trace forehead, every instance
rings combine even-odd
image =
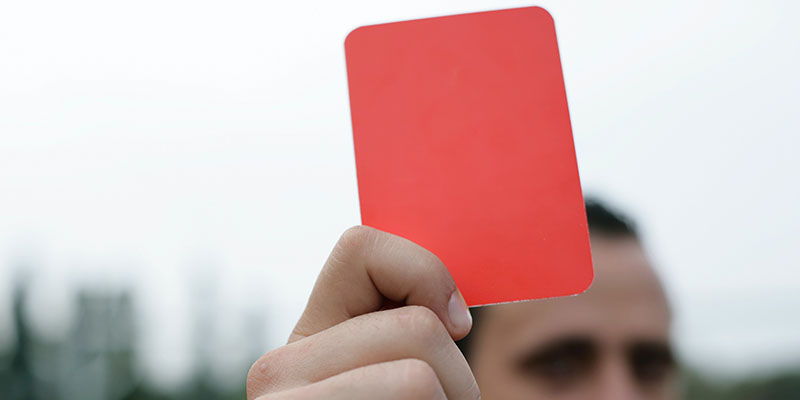
[[[625,237],[609,237],[598,235],[592,237],[592,251],[595,270],[595,279],[591,287],[585,293],[575,296],[487,307],[482,317],[488,336],[494,331],[509,340],[515,336],[527,342],[548,340],[555,336],[570,334],[581,334],[598,336],[598,340],[624,340],[640,338],[667,338],[669,329],[669,310],[660,282],[653,271],[641,246],[636,239]]]

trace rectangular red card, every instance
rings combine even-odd
[[[580,185],[553,18],[543,8],[527,7],[366,26],[355,29],[345,40],[347,68],[362,223],[409,239],[434,252],[447,266],[470,306],[576,294],[585,290],[592,282],[593,274],[586,218]]]

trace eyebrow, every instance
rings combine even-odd
[[[600,347],[589,335],[572,335],[557,338],[539,345],[525,352],[517,359],[516,366],[522,370],[530,370],[558,356],[568,355],[576,358],[589,359],[596,357]],[[666,341],[647,339],[633,339],[625,347],[625,352],[631,361],[643,358],[656,358],[668,365],[676,365],[676,360],[671,345]]]
[[[626,348],[629,357],[634,358],[643,357],[656,358],[668,364],[675,364],[676,362],[672,347],[667,341],[651,340],[634,340]]]
[[[578,358],[587,359],[595,357],[598,351],[598,345],[588,336],[575,335],[558,338],[537,346],[530,350],[526,351],[523,355],[519,357],[516,363],[517,367],[522,370],[529,370],[541,365],[556,357],[567,355]]]

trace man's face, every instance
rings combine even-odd
[[[670,313],[663,291],[639,243],[633,238],[592,235],[592,250],[595,268],[595,281],[587,292],[579,296],[487,307],[473,333],[470,362],[485,400],[523,399],[666,399],[675,397],[674,363],[670,349],[669,331]]]

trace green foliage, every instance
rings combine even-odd
[[[14,294],[14,331],[16,335],[15,346],[4,354],[0,354],[0,397],[5,400],[40,399],[56,400],[87,399],[131,400],[240,400],[246,397],[244,383],[232,389],[215,384],[206,372],[199,372],[182,388],[169,391],[153,387],[135,376],[133,343],[135,339],[129,332],[133,331],[133,320],[126,294],[114,296],[81,295],[78,329],[65,343],[44,343],[30,332],[23,317],[23,290],[18,287]],[[800,399],[800,365],[799,368],[775,372],[771,374],[732,381],[714,381],[693,370],[687,370],[683,377],[685,400],[779,400]],[[212,371],[213,365],[201,365],[196,371]]]
[[[800,399],[800,368],[782,371],[778,371],[768,375],[731,380],[721,382],[710,380],[695,372],[687,372],[685,379],[685,399],[690,400],[782,400]]]

